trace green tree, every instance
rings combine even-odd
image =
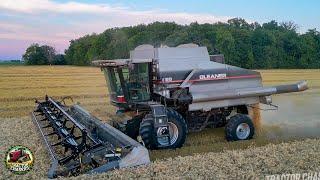
[[[220,53],[224,54],[226,59],[226,63],[230,64],[234,64],[235,52],[235,41],[231,33],[230,32],[223,29],[222,29],[217,32],[217,42],[216,46],[219,52]]]
[[[66,61],[64,55],[60,54],[56,54],[58,55],[55,55],[52,63],[54,65],[65,65],[66,63]]]
[[[302,68],[320,68],[320,50],[319,52],[320,46],[320,33],[314,29],[310,30],[301,36],[302,40],[301,51],[302,51],[301,56],[301,58],[297,65],[298,66]]]
[[[37,43],[30,45],[26,50],[25,55],[24,53],[23,58],[26,64],[29,65],[54,65],[61,65],[66,64],[64,57],[64,55],[60,54],[56,55],[56,50],[52,47],[47,45],[39,46],[39,44],[35,44]]]
[[[180,25],[170,22],[158,22],[127,27],[106,29],[103,33],[87,35],[78,39],[72,40],[69,47],[65,52],[65,59],[68,64],[77,65],[90,65],[92,60],[101,59],[129,58],[129,51],[142,44],[150,44],[156,47],[163,45],[167,45],[173,47],[187,43],[195,43],[201,46],[206,46],[210,54],[216,54],[221,53],[225,55],[226,62],[230,64],[247,68],[263,69],[264,68],[319,68],[320,64],[320,36],[318,30],[311,30],[302,34],[297,33],[298,26],[292,22],[285,22],[279,23],[275,20],[262,24],[255,22],[251,24],[240,18],[229,19],[228,23],[202,24],[195,22],[188,25]]]
[[[27,48],[25,54],[23,55],[23,59],[27,65],[43,65],[48,64],[48,60],[44,51],[39,45],[40,44],[33,44]]]
[[[44,45],[40,47],[42,50],[45,56],[47,63],[48,64],[53,64],[54,59],[56,55],[56,51],[55,48],[52,47],[47,45]]]

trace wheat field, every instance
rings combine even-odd
[[[142,177],[149,178],[164,178],[172,176],[190,178],[198,178],[210,172],[199,172],[207,167],[203,163],[197,162],[209,157],[210,165],[218,164],[224,167],[208,168],[214,172],[220,172],[213,176],[217,178],[231,174],[227,168],[233,163],[245,163],[242,156],[248,156],[253,162],[255,157],[250,157],[256,152],[268,158],[268,148],[273,154],[270,160],[271,164],[265,163],[253,163],[251,169],[241,168],[231,168],[238,175],[240,170],[249,171],[253,176],[259,176],[271,173],[280,173],[280,169],[272,170],[271,166],[280,154],[275,150],[281,148],[285,151],[292,148],[293,154],[301,151],[299,145],[305,143],[307,148],[313,149],[319,147],[318,139],[304,140],[308,138],[317,138],[319,134],[317,130],[312,134],[294,134],[288,138],[281,138],[289,133],[296,132],[296,121],[292,122],[288,119],[296,119],[304,121],[313,120],[303,128],[314,127],[320,127],[319,117],[320,113],[315,106],[320,105],[318,100],[320,91],[320,70],[261,70],[264,85],[270,85],[292,83],[300,79],[308,80],[310,90],[300,93],[295,93],[275,96],[274,101],[285,106],[276,113],[262,112],[262,128],[260,132],[253,140],[229,143],[225,141],[223,128],[217,129],[208,129],[202,132],[189,134],[183,148],[171,150],[150,151],[151,159],[155,162],[150,166],[143,168],[116,171],[92,177],[93,178],[99,177],[136,178]],[[22,178],[45,178],[47,169],[49,165],[49,158],[38,136],[29,116],[35,105],[35,99],[43,99],[46,94],[60,100],[63,96],[71,96],[75,102],[68,101],[69,104],[78,102],[96,116],[103,121],[107,121],[114,117],[115,108],[109,104],[108,94],[103,75],[99,68],[91,67],[56,66],[16,66],[0,67],[0,129],[1,133],[0,140],[0,158],[2,159],[5,152],[10,146],[19,144],[27,146],[34,152],[36,159],[34,170]],[[296,170],[319,170],[315,167],[316,160],[306,164],[304,158],[312,158],[314,154],[309,155],[307,150],[299,161],[304,162]],[[0,168],[2,172],[0,178],[20,178],[23,176],[16,176],[5,170],[1,162]],[[305,110],[297,116],[289,116],[293,108]],[[255,173],[254,168],[270,168],[271,170],[262,170]],[[281,122],[274,121],[274,114],[281,117]],[[291,155],[280,158],[290,161]],[[169,167],[177,167],[176,176],[173,170]],[[81,176],[77,178],[89,178],[86,176]],[[312,107],[306,108],[310,102]],[[289,123],[294,129],[289,129]],[[181,162],[181,167],[176,166]],[[307,111],[311,108],[312,112]],[[189,163],[194,164],[185,166]],[[294,170],[295,165],[290,171]],[[287,104],[284,102],[292,102]]]

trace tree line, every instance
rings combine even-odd
[[[180,44],[193,43],[207,47],[210,54],[224,54],[227,63],[233,65],[253,69],[286,68],[320,68],[320,33],[315,29],[311,29],[304,33],[297,33],[297,25],[291,22],[280,23],[273,21],[261,24],[257,23],[248,23],[244,19],[234,18],[225,23],[205,24],[192,23],[189,25],[181,25],[171,22],[157,22],[146,25],[143,24],[129,27],[107,29],[103,33],[87,35],[78,39],[72,40],[68,49],[65,50],[65,59],[67,64],[74,65],[90,65],[92,60],[125,58],[129,58],[129,51],[142,44],[150,44],[156,47],[163,45],[174,47]]]
[[[31,44],[26,50],[25,54],[23,54],[23,59],[27,65],[62,65],[66,64],[66,61],[64,55],[60,54],[57,54],[55,48],[47,45],[43,45],[41,46],[38,44]]]

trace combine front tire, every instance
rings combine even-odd
[[[230,118],[225,128],[226,141],[230,141],[247,140],[252,138],[254,134],[254,126],[251,119],[250,120],[249,116],[242,114],[236,114]]]
[[[147,114],[140,124],[139,133],[142,139],[145,146],[146,147],[149,149],[155,149],[156,147],[156,142],[154,132],[153,120],[154,122],[152,115],[148,114]]]
[[[148,114],[142,121],[140,125],[140,130],[139,128],[140,135],[145,145],[148,149],[158,149],[162,148],[165,149],[169,149],[180,148],[184,144],[186,137],[187,131],[187,127],[186,123],[184,119],[179,113],[174,110],[168,108],[167,111],[168,122],[170,138],[170,144],[169,146],[165,146],[163,145],[167,143],[166,142],[162,142],[163,140],[157,138],[153,124],[154,122],[152,115]]]

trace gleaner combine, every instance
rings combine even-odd
[[[122,113],[130,114],[131,118],[111,125],[102,122],[87,112],[80,105],[67,106],[47,96],[44,102],[37,102],[37,108],[32,114],[35,123],[39,129],[52,158],[52,164],[48,174],[50,178],[61,175],[76,174],[80,172],[93,173],[99,173],[112,169],[146,164],[150,162],[148,152],[146,148],[151,149],[179,148],[183,146],[188,132],[200,131],[208,127],[225,127],[225,136],[227,141],[247,140],[253,137],[255,129],[252,121],[248,114],[248,108],[255,104],[260,103],[271,105],[271,94],[277,94],[302,91],[308,89],[307,84],[304,80],[295,84],[267,87],[263,87],[260,73],[258,72],[224,64],[223,56],[217,55],[210,56],[206,47],[199,47],[193,44],[186,44],[174,48],[168,47],[155,48],[150,45],[141,45],[131,51],[129,59],[107,60],[94,61],[93,64],[101,68],[105,75],[110,99],[112,104],[118,108],[117,114]]]

